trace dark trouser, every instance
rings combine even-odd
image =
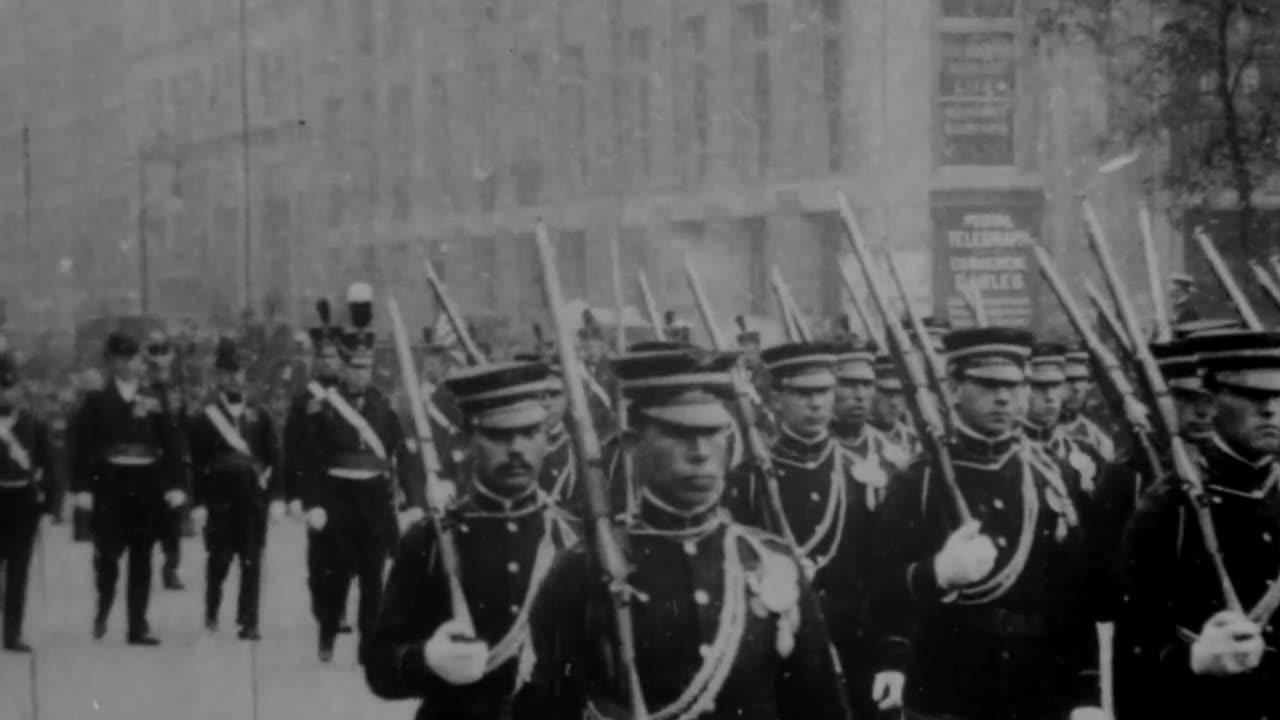
[[[337,634],[344,613],[348,591],[353,577],[358,581],[360,590],[358,626],[362,639],[373,629],[382,596],[384,567],[394,544],[396,528],[390,493],[386,481],[340,481],[333,502],[326,505],[327,523],[323,530],[312,535],[312,548],[316,554],[316,571],[311,580],[315,596],[315,608],[322,638],[332,638]]]
[[[17,488],[0,488],[0,563],[4,571],[0,578],[3,585],[3,639],[5,643],[15,643],[21,640],[30,563],[39,524],[40,510],[36,489],[32,486]]]
[[[311,613],[318,624],[321,620],[321,608],[324,603],[322,599],[324,593],[322,580],[326,571],[326,541],[318,531],[308,529],[308,539],[306,560],[308,571],[308,589],[311,600]],[[348,577],[346,584],[342,591],[339,614],[341,618],[345,618],[347,602],[350,590],[352,577]]]
[[[188,508],[184,506],[177,508],[166,508],[159,529],[159,538],[164,560],[162,569],[163,575],[166,579],[175,578],[182,559],[181,544],[184,523]]]
[[[205,531],[205,539],[208,552],[206,571],[206,591],[205,598],[206,618],[217,619],[221,604],[223,585],[234,560],[239,559],[240,582],[237,606],[237,624],[244,629],[257,629],[261,581],[262,559],[267,527],[264,500],[260,498],[249,498],[245,504],[227,503],[210,507],[209,521]]]
[[[127,596],[128,634],[133,635],[148,633],[149,629],[146,618],[151,589],[152,553],[166,508],[164,498],[165,486],[158,474],[151,468],[113,468],[95,489],[92,519],[94,547],[94,566],[98,598],[97,612],[100,619],[106,619],[113,606],[121,556],[128,550]]]

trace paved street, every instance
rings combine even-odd
[[[355,659],[354,635],[341,636],[334,663],[324,667],[316,660],[316,633],[305,590],[305,533],[301,526],[289,519],[273,527],[265,573],[262,619],[264,640],[256,646],[236,640],[234,624],[235,570],[226,589],[220,633],[211,636],[202,626],[204,548],[199,540],[187,540],[182,571],[189,588],[181,592],[163,591],[157,580],[150,617],[163,646],[152,650],[124,645],[123,562],[120,595],[107,638],[95,644],[90,633],[93,598],[90,545],[70,543],[67,526],[43,528],[43,543],[33,566],[27,625],[28,639],[37,649],[34,659],[0,653],[0,720],[149,720],[153,718],[192,720],[324,720],[329,718],[400,719],[412,717],[414,705],[383,703],[368,692]]]

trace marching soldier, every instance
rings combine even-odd
[[[1061,415],[1062,427],[1067,436],[1091,448],[1107,464],[1117,461],[1117,448],[1114,439],[1096,422],[1085,414],[1086,405],[1095,388],[1089,353],[1082,349],[1070,349],[1065,354],[1065,371],[1067,390],[1062,404]]]
[[[726,438],[732,420],[723,403],[733,396],[727,369],[733,358],[705,359],[703,352],[687,351],[626,355],[616,361],[616,371],[629,402],[628,443],[643,491],[637,516],[624,534],[632,571],[628,581],[636,647],[635,663],[650,717],[796,720],[849,718],[817,599],[802,581],[800,569],[778,538],[734,522],[719,507],[725,483]],[[536,598],[530,622],[532,677],[517,696],[513,719],[541,720],[630,717],[622,671],[599,639],[613,636],[608,596],[581,546],[561,554]]]
[[[278,452],[275,430],[270,414],[247,399],[244,362],[234,341],[226,338],[216,346],[214,369],[217,375],[217,396],[190,425],[190,444],[194,473],[194,518],[203,525],[207,552],[205,607],[205,626],[211,631],[217,630],[223,585],[233,560],[239,560],[240,578],[236,617],[240,639],[255,641],[260,639],[258,618],[262,557],[266,538],[268,509],[275,519],[285,515],[280,493],[281,476],[276,471]]]
[[[397,552],[365,664],[366,681],[376,694],[387,699],[422,698],[417,718],[506,719],[522,666],[528,663],[529,607],[546,577],[556,553],[574,543],[577,537],[566,516],[536,482],[548,449],[545,395],[550,375],[545,364],[514,361],[464,370],[445,380],[465,415],[469,477],[463,497],[438,528],[428,519],[409,529]],[[470,626],[454,616],[437,533],[446,527],[456,540],[462,584],[474,625]]]
[[[892,443],[903,450],[908,458],[917,458],[923,450],[919,437],[908,421],[901,376],[890,354],[882,353],[875,357],[876,392],[872,401],[869,419],[871,426]]]
[[[1133,669],[1126,685],[1117,685],[1117,717],[1121,719],[1155,717],[1206,717],[1251,720],[1280,716],[1280,698],[1274,691],[1280,676],[1280,661],[1272,650],[1276,631],[1275,606],[1261,600],[1273,592],[1280,555],[1280,495],[1277,491],[1280,445],[1280,332],[1241,332],[1188,339],[1185,349],[1198,356],[1204,369],[1204,386],[1214,397],[1217,409],[1214,436],[1203,445],[1200,469],[1205,502],[1190,498],[1174,478],[1164,478],[1144,496],[1128,530],[1124,551],[1126,601],[1117,631],[1117,662]],[[1228,577],[1245,609],[1229,610],[1195,513],[1208,512]]]
[[[837,383],[837,362],[848,383],[868,381],[871,355],[863,346],[849,345],[838,350],[830,344],[790,343],[764,348],[761,357],[770,373],[780,431],[771,449],[785,521],[802,553],[848,682],[854,708],[860,715],[873,713],[885,696],[873,697],[880,683],[874,682],[861,615],[865,601],[866,562],[870,546],[873,515],[890,477],[882,460],[870,461],[846,450],[830,433]],[[780,527],[764,497],[762,483],[736,480],[727,503],[736,520],[762,528]]]
[[[949,445],[958,493],[975,519],[957,527],[955,497],[930,461],[922,458],[889,486],[872,552],[870,624],[885,636],[885,670],[904,672],[906,717],[921,720],[940,718],[996,720],[1101,718],[1094,617],[1088,603],[1091,581],[1075,497],[1063,479],[1061,467],[1025,442],[1018,427],[1033,336],[1013,328],[987,327],[952,331],[945,339],[949,371],[955,392],[956,429]]]
[[[23,624],[29,568],[44,506],[42,495],[42,482],[52,474],[52,463],[48,430],[44,423],[22,405],[23,390],[19,382],[17,362],[9,351],[0,354],[0,564],[3,568],[0,583],[5,588],[0,603],[3,608],[3,648],[9,652],[26,653],[32,651],[23,638]]]
[[[565,423],[566,400],[563,375],[559,365],[536,353],[517,353],[512,359],[518,362],[544,364],[549,369],[544,396],[548,449],[539,473],[538,484],[551,500],[573,516],[579,516],[583,509],[580,487],[577,482],[576,457]]]
[[[190,486],[191,467],[184,429],[185,413],[181,386],[173,372],[174,349],[172,344],[163,332],[157,330],[149,333],[145,347],[151,389],[162,404],[163,415],[173,423],[173,434],[181,448],[181,460],[179,470],[183,475],[181,486]],[[187,515],[183,506],[174,508],[166,512],[160,530],[160,544],[163,556],[162,573],[163,586],[169,590],[183,590],[185,586],[177,573],[181,562],[181,542]]]
[[[904,470],[909,460],[904,449],[889,440],[868,422],[876,391],[876,375],[874,365],[875,347],[854,337],[835,344],[836,359],[835,374],[836,380],[834,420],[831,426],[832,434],[852,458],[855,476],[861,476],[867,488],[865,501],[873,509],[882,500],[885,486],[891,476]]]
[[[1186,274],[1180,273],[1173,273],[1170,278],[1171,287],[1170,300],[1172,307],[1172,315],[1171,319],[1174,324],[1181,324],[1199,320],[1201,316],[1194,303],[1194,299],[1197,289],[1194,278]]]
[[[398,537],[395,498],[396,465],[406,460],[401,422],[386,396],[371,386],[372,354],[375,337],[371,329],[373,292],[369,285],[356,282],[348,291],[348,302],[353,326],[342,337],[342,353],[346,366],[341,383],[325,391],[317,385],[312,389],[325,403],[311,416],[310,436],[316,457],[317,471],[309,477],[303,491],[308,525],[316,533],[313,540],[320,572],[314,586],[320,627],[318,653],[322,662],[330,662],[352,576],[358,580],[360,591],[358,618],[362,661],[381,600],[383,569]],[[424,515],[424,490],[419,483],[402,489],[407,500],[406,518]]]
[[[462,454],[462,442],[460,427],[462,420],[456,401],[442,382],[449,372],[451,359],[449,348],[437,340],[433,327],[423,327],[424,355],[422,374],[423,397],[429,400],[428,417],[432,425],[432,435],[441,463],[441,473],[444,477],[455,478],[461,474],[458,464]]]
[[[97,640],[105,635],[116,591],[120,557],[128,550],[127,605],[127,641],[132,645],[153,646],[160,643],[151,632],[146,616],[150,597],[153,548],[168,514],[186,502],[181,447],[174,420],[166,413],[164,403],[144,381],[145,367],[136,338],[114,333],[107,338],[106,349],[113,376],[105,389],[87,394],[75,422],[75,488],[79,507],[90,509],[94,547],[94,567],[98,597],[93,633]]]
[[[1069,477],[1078,492],[1087,497],[1092,495],[1105,468],[1104,461],[1095,451],[1067,434],[1059,423],[1063,400],[1066,393],[1066,346],[1054,343],[1040,343],[1033,347],[1028,368],[1029,395],[1027,412],[1022,424],[1022,432],[1031,443],[1071,470]]]
[[[589,407],[594,425],[607,434],[617,427],[611,411],[613,381],[608,361],[608,344],[603,330],[590,308],[583,309],[582,325],[578,332],[581,366],[585,376],[583,380],[587,385]]]

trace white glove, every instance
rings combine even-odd
[[[456,487],[454,483],[449,481],[441,480],[427,485],[427,502],[430,507],[444,509],[451,506],[456,496]]]
[[[1251,671],[1259,665],[1265,647],[1259,626],[1238,612],[1224,611],[1214,616],[1207,622],[1191,648],[1190,661],[1192,671],[1196,674],[1221,677],[1235,675]]]
[[[183,505],[186,501],[186,495],[184,491],[179,489],[174,489],[166,492],[164,497],[170,508],[177,508]]]
[[[303,505],[301,500],[292,500],[288,506],[288,511],[289,515],[296,517],[302,516],[304,512]]]
[[[93,507],[93,497],[91,493],[87,492],[79,492],[74,495],[74,506],[78,509],[85,511],[91,511]]]
[[[192,523],[198,527],[202,527],[207,523],[208,515],[208,510],[204,505],[193,507],[191,514]]]
[[[885,711],[902,708],[905,677],[904,673],[893,671],[876,673],[873,681],[872,698],[877,704],[878,710]]]
[[[488,644],[469,638],[471,628],[456,620],[451,620],[441,625],[426,644],[424,648],[424,655],[427,667],[436,675],[448,683],[457,686],[473,684],[483,677],[489,650]]]
[[[402,532],[425,517],[425,511],[418,507],[411,507],[399,514],[399,519]]]
[[[327,513],[322,507],[316,507],[307,511],[306,516],[308,526],[315,531],[319,531],[323,530],[327,523]]]
[[[284,518],[286,514],[286,508],[283,501],[276,500],[269,503],[269,514],[271,519],[278,522]]]
[[[973,521],[955,531],[947,540],[942,550],[934,559],[934,567],[939,587],[948,590],[978,582],[988,575],[994,567],[997,553],[995,545],[989,537],[980,534],[980,523]]]
[[[1076,708],[1070,713],[1069,720],[1108,720],[1108,716],[1104,710],[1098,707],[1085,706]]]

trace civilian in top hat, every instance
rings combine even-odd
[[[1067,388],[1062,403],[1060,418],[1064,432],[1073,439],[1089,447],[1108,464],[1118,460],[1116,441],[1100,424],[1085,414],[1086,406],[1096,387],[1088,351],[1080,348],[1066,349],[1064,370]]]
[[[915,458],[922,453],[922,445],[918,435],[909,420],[900,369],[895,364],[891,355],[882,352],[876,355],[874,366],[876,378],[876,391],[872,401],[869,417],[869,424],[888,440],[902,449],[908,458]]]
[[[240,576],[236,618],[240,639],[259,640],[259,602],[262,556],[266,538],[268,510],[273,517],[283,517],[282,483],[276,435],[270,414],[247,398],[245,362],[234,340],[222,339],[215,350],[216,396],[191,423],[190,443],[195,476],[193,517],[203,526],[207,553],[205,601],[205,626],[211,631],[217,630],[223,585],[233,560],[239,560]]]
[[[114,333],[107,338],[106,351],[111,367],[112,380],[105,389],[87,395],[75,419],[75,490],[80,507],[92,508],[94,567],[98,597],[94,628],[94,638],[104,637],[115,596],[120,557],[128,550],[127,641],[136,645],[157,645],[146,618],[150,595],[152,552],[168,513],[186,502],[187,489],[183,484],[183,451],[174,420],[166,414],[162,400],[145,383],[145,365],[136,338]]]
[[[838,347],[825,343],[790,343],[765,348],[760,356],[770,372],[780,430],[771,450],[784,518],[802,553],[842,663],[855,709],[863,713],[874,712],[881,699],[872,692],[877,688],[867,656],[861,615],[865,600],[865,572],[874,512],[888,480],[889,472],[882,463],[870,463],[845,449],[830,433],[837,390],[837,360],[843,360],[845,375],[858,374],[851,366],[870,357],[858,346]],[[727,504],[737,521],[763,528],[779,527],[764,493],[764,482],[750,474],[736,478]]]
[[[1202,483],[1227,572],[1245,612],[1225,611],[1223,593],[1196,523],[1193,506],[1175,478],[1163,478],[1142,499],[1129,527],[1124,548],[1125,606],[1117,630],[1116,660],[1131,669],[1125,689],[1117,685],[1117,718],[1180,717],[1212,717],[1227,720],[1259,720],[1280,715],[1280,698],[1274,690],[1280,678],[1280,657],[1270,650],[1278,627],[1273,613],[1247,615],[1274,583],[1280,560],[1280,463],[1280,332],[1238,332],[1189,338],[1184,349],[1199,357],[1205,390],[1213,395],[1217,409],[1212,440],[1202,445]]]
[[[464,412],[469,472],[465,494],[444,520],[454,529],[463,588],[475,626],[468,627],[453,618],[447,581],[438,552],[436,530],[428,520],[410,527],[398,549],[367,656],[365,677],[376,694],[387,699],[422,698],[418,718],[505,718],[522,669],[527,673],[529,607],[546,577],[556,553],[576,542],[576,531],[537,480],[548,451],[546,395],[551,374],[543,363],[516,361],[462,370],[445,380]]]
[[[1194,279],[1189,275],[1182,273],[1175,273],[1170,276],[1170,302],[1172,306],[1171,320],[1175,324],[1181,324],[1199,320],[1201,316],[1194,304],[1197,287]]]
[[[1025,442],[1020,427],[1033,336],[1020,328],[988,327],[953,331],[944,338],[957,425],[949,445],[957,487],[974,519],[957,528],[957,508],[931,463],[923,459],[890,484],[872,548],[871,597],[868,625],[884,635],[885,669],[904,672],[906,717],[1018,720],[1025,718],[1101,718],[1097,646],[1090,598],[1091,576],[1075,496],[1064,480],[1062,468]]]
[[[614,362],[630,412],[625,442],[642,490],[638,510],[623,537],[632,565],[629,582],[636,649],[635,664],[650,717],[796,720],[849,718],[816,598],[802,580],[801,571],[778,538],[734,522],[719,508],[725,484],[726,441],[732,420],[724,405],[733,395],[728,371],[735,358],[685,350],[626,354]],[[617,663],[599,639],[613,636],[608,600],[581,546],[561,554],[536,598],[530,622],[533,666],[530,682],[519,692],[512,717],[516,720],[557,720],[628,717],[627,696]]]
[[[150,388],[162,405],[162,413],[173,425],[173,435],[179,443],[181,456],[180,471],[183,477],[178,481],[183,487],[190,487],[192,470],[185,431],[186,411],[182,388],[175,371],[175,349],[173,344],[162,330],[151,330],[144,346]],[[188,516],[185,505],[166,511],[160,530],[160,545],[163,557],[161,572],[163,586],[169,590],[181,590],[185,588],[178,572],[181,561],[181,541]]]
[[[397,465],[408,461],[400,420],[386,396],[371,385],[372,355],[375,336],[371,328],[373,289],[363,282],[351,285],[347,298],[353,326],[343,335],[341,349],[346,368],[341,381],[327,392],[323,406],[311,416],[310,432],[318,467],[303,495],[309,527],[317,533],[313,540],[320,555],[316,564],[321,565],[315,585],[317,613],[320,625],[319,656],[324,663],[330,660],[352,577],[358,580],[360,588],[359,621],[362,660],[381,599],[383,567],[397,541],[396,492]],[[408,514],[420,517],[425,513],[424,488],[420,484],[399,489],[405,494]]]
[[[0,605],[3,609],[3,621],[0,635],[5,651],[24,653],[31,652],[22,635],[28,576],[35,541],[44,509],[42,482],[53,472],[47,425],[23,406],[23,393],[16,361],[11,352],[2,352],[0,356],[0,571],[0,585],[4,590]]]

